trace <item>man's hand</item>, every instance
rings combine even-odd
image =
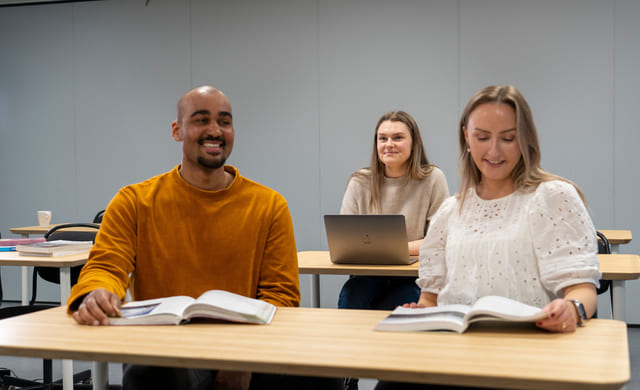
[[[73,312],[73,318],[78,324],[85,325],[108,325],[109,321],[108,316],[120,316],[121,300],[117,295],[105,289],[96,289],[85,296],[77,311]]]
[[[251,372],[231,371],[219,370],[214,381],[213,390],[248,390],[250,385],[252,374]]]

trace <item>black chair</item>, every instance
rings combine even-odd
[[[611,249],[610,244],[608,240],[605,235],[598,231],[596,232],[598,239],[598,254],[611,254]],[[602,294],[608,291],[611,285],[611,281],[602,279],[598,282],[600,282],[600,286],[596,290],[598,295]],[[613,309],[613,298],[612,294],[610,298],[611,300],[611,306]],[[593,318],[597,318],[597,309],[593,316]]]
[[[608,240],[605,235],[598,231],[596,231],[598,238],[598,254],[611,254],[611,248]],[[597,294],[601,294],[605,292],[609,289],[611,282],[608,280],[600,280],[600,286],[597,290]]]
[[[80,241],[95,241],[95,237],[99,229],[99,225],[90,223],[69,223],[57,225],[51,228],[44,236],[47,241],[57,240]],[[37,300],[37,288],[38,276],[47,281],[56,284],[60,284],[60,272],[59,268],[51,267],[34,267],[32,283],[32,296],[30,301],[30,305],[34,305]],[[76,284],[82,266],[71,267],[71,285]],[[72,228],[89,228],[84,230],[78,230]]]
[[[98,224],[102,223],[103,215],[104,217],[105,210],[100,210],[95,216],[93,220],[93,223]]]

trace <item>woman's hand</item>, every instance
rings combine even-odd
[[[422,292],[418,302],[414,302],[408,303],[403,304],[402,307],[409,308],[417,308],[430,307],[437,306],[437,295],[432,293],[426,292]]]
[[[564,299],[555,299],[544,307],[543,306],[542,311],[548,314],[547,318],[540,320],[536,323],[537,326],[552,332],[574,332],[577,327],[577,320],[575,306],[571,303]]]
[[[418,303],[414,302],[410,302],[412,303],[406,303],[402,305],[402,307],[407,308],[422,308],[427,307],[423,304]]]
[[[409,255],[412,256],[418,256],[419,254],[419,250],[422,244],[423,240],[424,239],[417,239],[419,240],[409,241],[408,243]]]

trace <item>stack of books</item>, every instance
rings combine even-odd
[[[16,245],[16,249],[20,255],[29,256],[59,256],[85,252],[89,251],[93,245],[93,241],[78,241],[52,240],[54,241],[49,241],[19,245]]]
[[[0,252],[16,251],[16,245],[20,245],[34,243],[43,242],[47,240],[42,237],[38,238],[27,238],[5,239],[0,239]]]

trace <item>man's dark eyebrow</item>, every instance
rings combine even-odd
[[[198,110],[194,112],[193,112],[190,117],[192,118],[197,115],[209,115],[212,113],[208,110]]]
[[[190,117],[193,118],[194,116],[201,115],[211,115],[211,112],[208,110],[198,110],[193,113],[192,113]],[[218,116],[227,116],[230,118],[232,118],[232,114],[230,112],[224,111],[220,111],[218,114]]]

